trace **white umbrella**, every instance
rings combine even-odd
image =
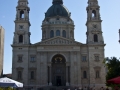
[[[6,77],[2,78],[0,78],[0,86],[3,87],[23,87],[23,83],[21,83],[19,82]]]

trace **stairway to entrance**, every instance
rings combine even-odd
[[[39,90],[75,90],[75,87],[67,86],[45,86],[47,87],[43,87],[36,89]]]

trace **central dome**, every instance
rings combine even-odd
[[[61,0],[53,0],[53,5],[49,8],[45,14],[45,17],[49,17],[58,16],[56,15],[66,17],[70,17],[70,13],[67,8],[63,5],[63,1]]]

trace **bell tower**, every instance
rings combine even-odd
[[[105,85],[106,80],[105,77],[106,74],[105,69],[103,62],[104,58],[105,58],[104,53],[104,46],[105,46],[102,33],[103,33],[102,31],[102,27],[101,25],[102,21],[100,15],[100,6],[98,4],[98,0],[88,0],[88,5],[86,9],[87,11],[87,23],[86,21],[87,30],[86,34],[87,36],[87,40],[86,42],[88,46],[88,55],[89,71],[89,87],[93,87],[93,85],[96,87],[104,87]]]
[[[29,30],[30,26],[29,15],[30,8],[28,6],[28,0],[18,0],[18,4],[16,8],[17,13],[16,14],[16,18],[14,22],[15,22],[15,29],[13,42],[14,46],[16,44],[21,44],[19,45],[24,44],[30,44],[30,34]]]
[[[104,42],[102,34],[101,22],[102,22],[100,15],[100,6],[98,5],[98,1],[96,0],[88,0],[88,7],[86,8],[87,12],[87,24],[86,22],[87,30],[87,34],[86,32],[87,38],[87,44],[104,44]]]

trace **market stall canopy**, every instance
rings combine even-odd
[[[120,84],[120,76],[115,78],[114,78],[107,81],[107,83],[118,84]]]
[[[23,87],[23,83],[21,83],[17,81],[10,79],[6,77],[2,78],[0,78],[0,87]]]

